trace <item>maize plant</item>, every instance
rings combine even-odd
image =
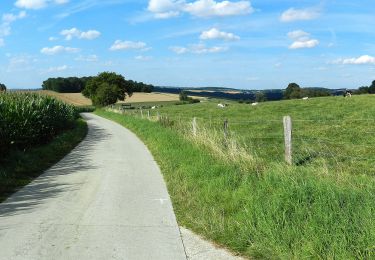
[[[74,122],[78,115],[74,107],[57,100],[51,97],[30,93],[0,93],[0,156],[4,156],[12,147],[17,148],[24,149],[34,145],[45,143],[49,141],[60,132],[73,126]]]

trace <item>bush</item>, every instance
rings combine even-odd
[[[51,97],[28,93],[2,93],[0,96],[0,156],[2,156],[13,147],[24,149],[33,145],[45,143],[62,131],[71,127],[78,116],[78,114],[74,107],[66,104]]]

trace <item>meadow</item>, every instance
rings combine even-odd
[[[217,99],[197,104],[178,106],[166,104],[157,111],[151,111],[151,120],[147,120],[147,112],[143,110],[143,119],[139,110],[127,112],[123,115],[100,110],[95,113],[120,123],[132,130],[147,144],[160,166],[166,180],[179,223],[236,252],[252,258],[269,259],[300,259],[304,258],[341,259],[371,259],[375,257],[375,191],[374,174],[375,154],[374,147],[374,96],[369,95],[350,98],[334,97],[261,103],[257,106],[228,102],[229,106],[223,109],[217,108]],[[283,131],[282,118],[289,114],[293,121],[293,165],[289,166],[283,160]],[[229,135],[225,138],[223,132],[223,122],[227,119],[229,123]],[[192,117],[197,117],[197,133],[192,133]]]

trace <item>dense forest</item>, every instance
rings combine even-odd
[[[61,93],[79,93],[83,91],[88,81],[95,77],[72,77],[64,78],[60,77],[58,78],[49,78],[43,82],[42,87],[45,90],[50,90],[55,91]],[[131,80],[126,80],[126,85],[134,92],[144,92],[149,93],[153,91],[154,87],[153,85],[142,83],[144,82],[139,82]]]

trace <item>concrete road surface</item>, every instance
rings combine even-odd
[[[83,114],[89,125],[89,133],[85,140],[65,158],[29,185],[24,188],[0,205],[0,259],[10,260],[15,259],[39,260],[72,259],[76,260],[111,259],[187,259],[169,196],[158,166],[144,144],[132,133],[115,123],[91,114]]]

